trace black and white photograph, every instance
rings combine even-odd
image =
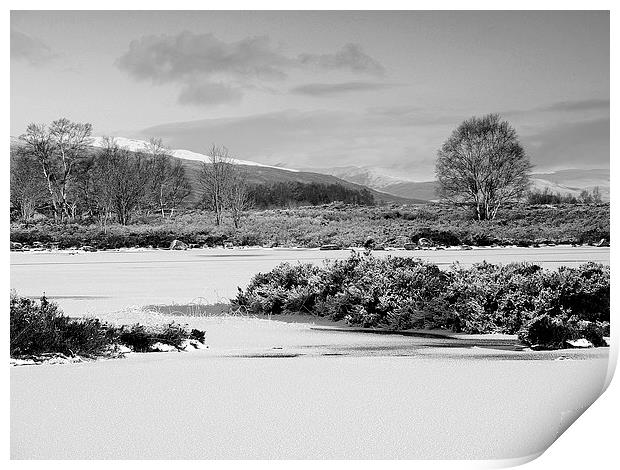
[[[10,30],[10,78],[9,158],[4,165],[10,242],[8,294],[10,307],[9,418],[10,460],[445,460],[523,463],[539,457],[586,414],[609,384],[615,365],[611,333],[610,244],[610,10],[295,10],[211,10],[207,2],[198,9],[138,10],[6,9]],[[586,462],[604,428],[587,431],[572,451]]]

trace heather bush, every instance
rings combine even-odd
[[[109,347],[116,340],[116,333],[113,329],[96,319],[87,319],[77,320],[64,316],[56,304],[48,301],[44,295],[39,302],[12,293],[10,299],[10,357],[17,357],[51,353],[92,357],[106,354]]]
[[[10,302],[10,357],[27,357],[45,354],[63,354],[69,356],[95,357],[109,355],[116,344],[124,345],[138,352],[148,352],[157,341],[181,349],[186,339],[194,339],[204,343],[205,331],[189,330],[175,323],[163,326],[145,326],[138,324],[131,326],[115,326],[106,324],[95,318],[73,319],[65,316],[55,302],[49,302],[44,295],[39,302],[11,293]]]
[[[204,333],[197,330],[188,331],[183,326],[173,323],[163,326],[145,326],[140,324],[136,324],[131,326],[120,326],[118,332],[118,342],[137,352],[149,352],[157,342],[173,346],[178,349],[182,348],[183,344],[186,339],[193,339],[199,337],[201,332],[204,341]]]
[[[546,338],[544,342],[555,347],[576,336],[585,337],[595,344],[602,344],[602,331],[609,320],[609,267],[589,262],[576,268],[563,267],[556,270],[545,270],[532,263],[515,263],[504,265],[481,263],[465,269],[457,264],[446,270],[418,259],[398,257],[375,258],[369,255],[354,254],[347,259],[326,261],[322,267],[306,264],[281,264],[270,272],[256,274],[245,290],[240,289],[232,304],[255,314],[274,314],[298,312],[327,317],[365,327],[380,326],[397,329],[420,328],[441,328],[470,333],[520,333],[520,338],[529,343]]]

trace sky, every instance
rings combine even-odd
[[[497,112],[514,126],[536,171],[609,167],[609,16],[608,12],[516,11],[495,12],[465,11],[338,12],[162,11],[11,11],[11,135],[19,136],[30,122],[47,123],[60,117],[93,124],[94,134],[138,138],[161,137],[168,146],[205,153],[212,144],[225,145],[236,158],[295,168],[369,167],[390,175],[421,181],[432,179],[437,149],[463,119]]]

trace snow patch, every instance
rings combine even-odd
[[[148,144],[149,143],[143,140],[120,137],[115,137],[114,140],[120,147],[123,147],[135,152],[144,151],[146,150]],[[189,160],[205,162],[209,162],[210,160],[208,155],[195,152],[183,149],[170,149],[172,155],[178,158]],[[269,165],[251,161],[231,158],[231,162],[241,165],[252,166],[277,169],[292,172],[298,172],[298,170]],[[104,146],[104,137],[98,136],[92,138],[91,146],[100,148]]]

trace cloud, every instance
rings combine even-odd
[[[522,137],[526,150],[532,161],[540,170],[564,168],[608,168],[610,163],[610,122],[609,117],[605,118],[573,123],[564,123],[541,129],[536,133]]]
[[[198,104],[213,105],[230,102],[236,102],[240,101],[242,97],[242,93],[241,89],[232,87],[223,83],[203,82],[205,83],[194,83],[188,84],[182,89],[178,99],[179,103],[184,104]]]
[[[310,65],[314,65],[324,69],[347,69],[356,72],[366,73],[376,75],[383,75],[385,71],[383,66],[376,60],[364,53],[360,45],[356,44],[347,44],[338,52],[331,54],[311,54],[307,53],[299,55],[299,61],[303,64]]]
[[[276,78],[284,78],[287,74],[281,69],[291,61],[271,47],[269,37],[263,36],[246,38],[239,41],[228,43],[218,39],[211,34],[196,34],[186,31],[174,36],[167,35],[147,36],[131,41],[128,51],[119,58],[115,64],[134,78],[161,83],[181,81],[198,76],[208,77],[219,74],[225,74],[238,78],[258,77],[271,79]]]
[[[508,110],[501,113],[502,115],[509,116],[521,116],[542,113],[558,112],[560,113],[583,112],[598,111],[609,112],[610,103],[609,99],[587,99],[583,100],[568,100],[535,107],[527,109],[514,110]]]
[[[569,101],[557,102],[545,107],[537,108],[541,111],[579,111],[602,110],[609,110],[610,102],[608,99],[589,99],[587,100]]]
[[[363,91],[373,91],[392,88],[400,85],[386,83],[370,82],[345,82],[341,83],[335,83],[331,84],[321,83],[308,84],[292,88],[290,93],[313,96],[329,96],[352,92]]]
[[[274,46],[268,36],[247,37],[238,41],[226,42],[209,33],[199,34],[186,31],[175,35],[150,35],[131,41],[128,50],[115,61],[116,66],[136,80],[149,81],[157,85],[173,83],[181,86],[179,103],[204,105],[240,101],[244,90],[261,88],[261,81],[274,81],[286,79],[291,71],[301,68],[312,68],[322,70],[342,69],[357,73],[382,74],[384,69],[377,61],[364,53],[359,45],[350,44],[333,54],[301,54],[296,57],[288,56]],[[234,86],[225,84],[234,82]]]
[[[11,59],[26,61],[32,65],[43,65],[51,61],[58,56],[52,52],[51,48],[42,41],[27,35],[23,33],[12,29],[10,37],[10,49]]]

